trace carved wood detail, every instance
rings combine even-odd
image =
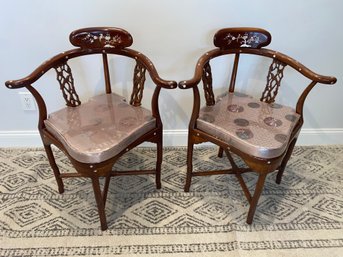
[[[85,28],[74,31],[70,35],[70,42],[75,46],[88,49],[105,48],[116,48],[120,49],[131,46],[133,42],[132,36],[128,32],[124,30],[119,28],[107,27],[94,27],[92,28]]]
[[[269,32],[265,30],[257,28],[225,28],[220,30],[215,34],[214,39],[214,45],[222,49],[247,48],[260,48],[268,45],[271,41],[271,36]]]
[[[134,71],[133,84],[133,90],[131,96],[130,104],[134,106],[140,106],[143,95],[144,86],[145,80],[145,75],[146,69],[144,65],[137,61]]]
[[[215,104],[215,99],[212,86],[212,75],[211,68],[209,62],[205,64],[203,68],[202,78],[205,96],[207,106],[211,106]]]
[[[275,98],[277,95],[279,88],[281,84],[281,81],[283,77],[283,73],[284,69],[286,66],[286,64],[278,60],[274,59],[273,60],[273,61],[269,68],[269,71],[267,77],[267,83],[261,98],[259,99],[262,101],[267,103],[271,103],[275,102]]]
[[[74,80],[72,74],[70,66],[65,62],[53,67],[56,71],[57,75],[57,79],[60,85],[61,90],[67,106],[75,107],[81,104],[81,102],[75,90],[74,84]]]

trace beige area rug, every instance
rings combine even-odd
[[[332,146],[328,147],[297,147],[287,167],[281,186],[275,183],[275,172],[269,175],[252,225],[247,225],[245,221],[248,209],[248,204],[235,177],[228,175],[194,178],[190,193],[183,193],[183,189],[186,167],[186,148],[166,148],[163,157],[163,182],[161,190],[156,190],[153,176],[125,176],[112,178],[106,209],[109,228],[105,233],[101,231],[90,181],[86,179],[65,179],[65,194],[58,194],[56,184],[42,148],[28,149],[0,149],[0,256],[177,256],[322,256],[343,256],[343,146]],[[155,159],[155,150],[151,148],[140,148],[127,154],[116,164],[116,169],[124,169],[134,166],[141,168],[154,167]],[[228,166],[227,160],[216,157],[217,148],[197,148],[194,158],[194,168],[203,170]],[[72,170],[69,162],[61,152],[55,151],[61,171],[66,172]],[[256,182],[256,174],[245,174],[244,178],[250,187]]]

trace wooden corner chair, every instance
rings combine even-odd
[[[271,36],[269,32],[258,28],[225,28],[217,32],[214,37],[214,44],[217,48],[208,52],[201,56],[196,65],[194,78],[179,82],[179,88],[184,89],[192,88],[194,97],[194,104],[189,126],[187,158],[187,175],[184,191],[189,192],[192,177],[223,174],[234,174],[238,180],[250,205],[247,220],[248,225],[252,223],[257,204],[262,191],[267,174],[278,170],[276,181],[279,184],[288,161],[291,155],[303,123],[303,108],[305,100],[310,91],[317,83],[332,84],[336,83],[336,78],[318,75],[293,59],[281,53],[272,50],[261,48],[271,43]],[[256,55],[271,59],[266,85],[259,100],[254,98],[235,89],[236,80],[240,57],[242,55]],[[225,153],[231,165],[231,169],[193,172],[192,162],[194,145],[204,142],[210,142],[219,146],[219,158]],[[286,67],[293,69],[311,81],[300,95],[294,108],[275,103],[276,98]],[[228,55],[234,55],[232,68],[231,79],[227,92],[216,99],[214,93],[212,85],[212,75],[210,63],[211,59]],[[253,171],[259,175],[253,195],[249,191],[241,174]],[[238,155],[245,163],[248,168],[240,167],[235,163],[231,153]],[[205,107],[201,102],[198,85],[202,79],[205,99]]]
[[[7,81],[6,86],[11,89],[26,88],[31,92],[37,103],[39,111],[39,118],[38,127],[49,161],[54,173],[60,194],[64,192],[63,178],[86,177],[91,179],[100,218],[101,230],[107,230],[105,210],[106,199],[111,177],[122,175],[154,174],[157,188],[161,188],[162,138],[162,126],[158,106],[158,101],[161,88],[173,89],[177,87],[177,83],[173,81],[166,81],[161,79],[151,61],[144,55],[129,48],[133,42],[132,36],[126,31],[118,28],[96,27],[76,30],[70,34],[70,41],[76,48],[57,55],[44,63],[23,79]],[[74,86],[74,80],[71,68],[68,64],[68,60],[75,58],[95,54],[101,55],[103,62],[105,93],[92,97],[89,101],[82,104]],[[112,92],[111,88],[108,55],[119,55],[134,59],[136,63],[133,76],[133,86],[131,98],[127,103],[124,97]],[[152,170],[135,170],[118,172],[112,169],[115,162],[124,154],[144,141],[156,143],[157,147],[157,155],[156,168]],[[66,102],[66,107],[48,115],[46,104],[41,95],[32,85],[51,69],[55,69],[62,94]],[[66,154],[77,171],[76,173],[60,173],[51,148],[52,143]],[[146,70],[156,86],[151,101],[151,110],[141,107]],[[99,177],[106,177],[103,190],[100,189]]]

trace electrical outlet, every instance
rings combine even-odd
[[[19,92],[19,94],[23,110],[36,110],[35,100],[34,99],[31,93],[27,92]]]

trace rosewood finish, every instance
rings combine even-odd
[[[76,92],[74,85],[74,81],[71,69],[67,62],[64,62],[54,67],[55,70],[57,75],[57,79],[60,85],[61,90],[67,106],[75,107],[81,104],[81,102],[77,93]]]
[[[36,69],[28,76],[22,79],[6,81],[6,86],[11,89],[26,88],[31,92],[37,102],[39,113],[39,118],[38,127],[49,161],[57,182],[59,192],[63,194],[64,190],[63,178],[87,177],[91,180],[97,205],[102,231],[107,229],[105,209],[106,200],[111,177],[125,175],[150,174],[155,175],[156,187],[161,188],[162,139],[162,124],[158,108],[158,101],[161,88],[172,89],[177,87],[176,81],[167,81],[160,78],[153,64],[145,55],[127,47],[131,46],[133,41],[132,37],[127,31],[118,28],[102,27],[78,29],[70,34],[70,42],[78,48],[67,51],[57,55],[45,62]],[[120,152],[100,162],[82,162],[71,156],[71,154],[58,138],[51,133],[47,128],[45,122],[48,118],[46,103],[41,95],[33,86],[36,81],[48,71],[52,68],[56,70],[57,75],[57,79],[60,84],[62,94],[66,101],[68,108],[78,108],[82,105],[76,92],[74,85],[74,80],[67,60],[91,54],[98,54],[103,60],[105,85],[105,93],[112,94],[108,61],[108,55],[121,55],[135,60],[137,64],[134,73],[133,82],[133,92],[130,104],[134,106],[140,106],[143,95],[145,76],[146,70],[156,86],[151,101],[151,113],[155,121],[154,127],[144,134],[131,142],[125,145]],[[145,141],[156,143],[157,147],[157,153],[156,168],[152,170],[133,170],[122,172],[118,172],[111,169],[116,162],[123,154]],[[55,161],[51,145],[55,145],[68,156],[76,171],[75,173],[61,173]],[[66,119],[71,123],[80,123],[77,117],[71,116]],[[105,177],[105,184],[103,189],[100,188],[99,179]],[[70,115],[76,114],[72,111]]]
[[[271,63],[267,77],[267,83],[265,88],[260,99],[260,100],[264,102],[271,103],[275,102],[275,99],[277,95],[279,88],[281,85],[281,81],[284,75],[283,76],[283,71],[286,66],[287,65],[281,62],[274,58],[272,63]]]
[[[179,89],[192,89],[194,98],[193,109],[189,124],[187,156],[187,175],[184,189],[187,193],[190,189],[192,177],[223,174],[234,174],[238,180],[247,199],[250,205],[247,220],[248,225],[252,223],[257,204],[263,189],[266,176],[273,171],[278,171],[276,181],[279,184],[288,161],[291,155],[303,123],[303,108],[306,97],[311,90],[317,83],[328,84],[332,85],[336,83],[336,78],[327,76],[318,75],[292,58],[288,56],[273,50],[262,48],[268,45],[271,41],[271,37],[270,33],[262,29],[256,28],[226,28],[218,31],[214,37],[214,44],[217,48],[207,52],[200,57],[197,63],[194,76],[191,79],[179,82]],[[198,85],[202,79],[204,87],[205,103],[207,106],[216,105],[212,88],[212,79],[210,71],[210,61],[218,56],[235,55],[228,92],[232,97],[235,90],[236,77],[241,55],[257,55],[272,60],[267,77],[267,83],[259,103],[253,103],[250,108],[255,108],[263,104],[270,105],[269,109],[277,106],[272,104],[274,103],[283,77],[283,72],[286,66],[294,70],[311,81],[299,97],[294,111],[295,115],[287,117],[291,120],[298,117],[297,121],[289,135],[277,135],[276,139],[280,141],[285,140],[286,147],[284,151],[276,156],[268,157],[261,157],[236,146],[232,140],[225,140],[219,136],[223,129],[229,132],[230,128],[221,127],[216,134],[211,133],[208,129],[199,129],[200,121],[199,117],[200,109],[203,104],[200,97]],[[210,142],[219,146],[219,151],[218,156],[222,157],[224,152],[228,158],[231,168],[223,170],[204,171],[194,172],[192,162],[194,145],[204,142]],[[255,172],[259,176],[253,193],[250,192],[242,176],[246,172]],[[243,142],[249,139],[250,133],[245,127],[248,122],[249,117],[235,120],[238,125],[242,126],[238,134]],[[245,163],[248,168],[242,168],[237,165],[232,157],[231,153],[238,155]],[[270,125],[279,126],[279,121],[269,118],[264,121]],[[209,118],[206,112],[206,116],[201,118],[203,124],[210,124],[214,120]],[[228,111],[237,112],[241,111],[238,106],[228,106]]]

